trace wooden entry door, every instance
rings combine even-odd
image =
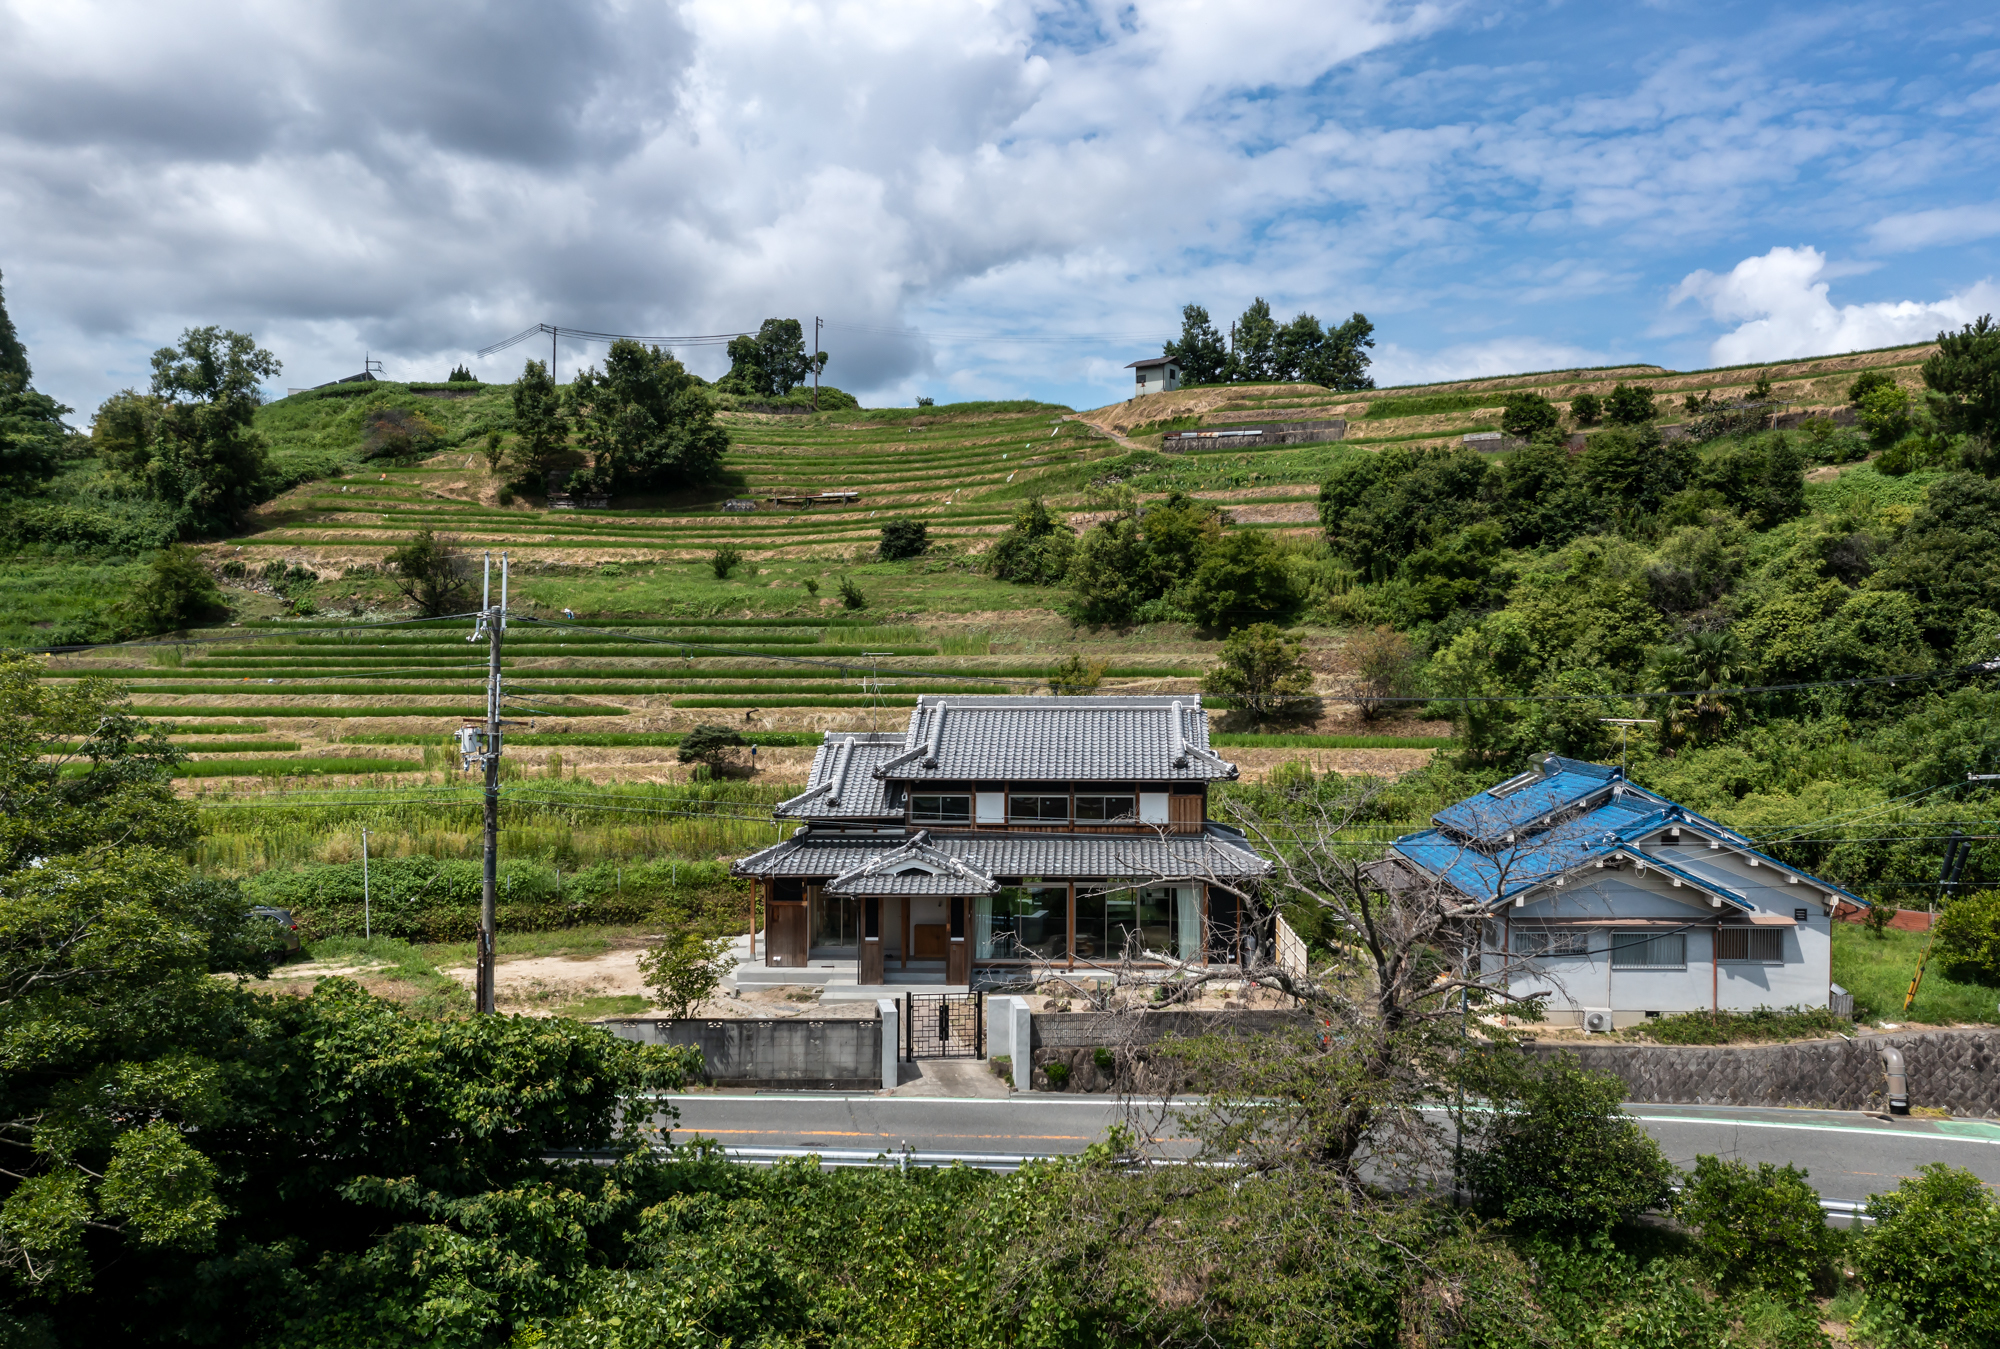
[[[808,963],[809,940],[808,905],[802,902],[772,902],[767,907],[767,966],[783,968],[805,968]]]
[[[881,910],[882,900],[878,897],[868,896],[861,899],[861,924],[857,978],[858,985],[881,985],[886,983],[882,936]]]

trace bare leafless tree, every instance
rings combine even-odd
[[[1237,960],[1213,962],[1130,945],[1116,962],[1093,965],[1049,981],[1108,1017],[1103,1031],[1119,1061],[1128,1125],[1154,1155],[1184,1150],[1191,1138],[1205,1154],[1259,1167],[1305,1165],[1329,1169],[1356,1184],[1367,1174],[1439,1175],[1459,1084],[1471,1075],[1486,1081],[1513,1039],[1496,1021],[1509,1010],[1539,1017],[1539,1000],[1514,991],[1520,964],[1509,956],[1479,949],[1486,916],[1478,899],[1388,853],[1361,828],[1374,792],[1367,788],[1333,797],[1306,789],[1262,809],[1234,800],[1222,812],[1273,866],[1255,881],[1219,864],[1154,875],[1140,884],[1202,883],[1214,898],[1232,896],[1243,921]],[[1156,1013],[1188,1009],[1206,991],[1220,987],[1239,993],[1262,989],[1298,1011],[1292,1030],[1251,1037],[1205,1037],[1160,1044]],[[1282,910],[1315,914],[1325,944],[1316,958],[1273,941]],[[1524,868],[1542,864],[1537,850],[1517,848],[1490,868],[1497,894]]]

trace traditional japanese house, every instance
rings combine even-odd
[[[953,985],[1006,982],[1048,967],[1089,970],[1150,952],[1155,962],[1236,963],[1248,939],[1235,893],[1270,869],[1241,833],[1208,818],[1208,787],[1238,777],[1238,769],[1210,749],[1206,715],[1196,695],[1176,697],[921,697],[904,733],[829,732],[817,753],[807,790],[774,808],[777,817],[801,821],[792,838],[738,861],[734,873],[757,878],[766,902],[765,964],[782,968],[853,961],[858,983],[937,982]]]
[[[1735,831],[1626,780],[1619,769],[1549,755],[1530,770],[1434,815],[1430,829],[1398,839],[1376,875],[1387,883],[1434,885],[1442,898],[1472,906],[1481,930],[1481,961],[1519,996],[1546,992],[1549,1021],[1607,1031],[1667,1013],[1802,1006],[1851,1011],[1851,998],[1830,981],[1830,925],[1837,900],[1865,903],[1843,889],[1772,856]]]

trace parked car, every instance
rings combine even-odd
[[[302,944],[297,932],[297,925],[292,912],[288,909],[261,905],[250,908],[250,917],[265,919],[275,924],[279,930],[287,954],[300,950]]]

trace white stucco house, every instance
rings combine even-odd
[[[1135,396],[1174,390],[1180,387],[1180,370],[1177,362],[1165,357],[1154,357],[1130,363],[1127,368],[1136,371]]]
[[[1609,1031],[1667,1013],[1794,1006],[1828,1007],[1846,999],[1830,980],[1831,919],[1838,900],[1866,904],[1849,892],[1761,852],[1745,836],[1625,780],[1619,769],[1549,755],[1532,770],[1437,813],[1429,829],[1397,839],[1385,861],[1408,880],[1432,884],[1479,911],[1481,961],[1520,996],[1545,991],[1549,1023]]]

